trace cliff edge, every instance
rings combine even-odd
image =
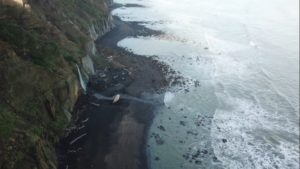
[[[82,91],[79,81],[77,65],[82,74],[83,80],[87,81],[89,76],[94,73],[93,62],[93,58],[98,57],[94,43],[98,36],[102,36],[112,28],[112,18],[109,13],[108,6],[111,2],[102,0],[1,0],[0,5],[0,169],[50,169],[57,167],[57,163],[54,146],[58,141],[60,136],[72,118],[73,108]]]

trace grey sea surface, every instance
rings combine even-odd
[[[112,14],[128,22],[138,22],[148,28],[163,31],[164,35],[140,37],[128,37],[118,42],[118,46],[139,55],[143,55],[147,57],[156,56],[158,60],[167,64],[185,78],[200,84],[187,83],[183,86],[172,86],[165,95],[164,105],[158,108],[155,119],[149,132],[149,163],[153,169],[184,169],[213,168],[240,169],[288,168],[295,169],[299,168],[299,10],[299,0],[237,0],[163,0],[114,0],[120,4],[139,4],[131,7],[121,7],[113,10]]]

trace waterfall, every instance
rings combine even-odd
[[[77,69],[80,82],[80,84],[83,90],[86,92],[86,85],[82,77],[82,76],[79,66],[76,64]]]

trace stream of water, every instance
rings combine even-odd
[[[151,29],[163,31],[165,35],[141,37],[127,37],[119,42],[118,46],[140,55],[149,56],[157,56],[159,60],[167,64],[186,78],[199,81],[200,86],[187,83],[188,92],[177,87],[171,87],[165,95],[165,105],[159,108],[149,133],[149,162],[152,169],[181,169],[215,168],[238,169],[264,168],[295,169],[299,168],[299,17],[299,0],[293,0],[201,0],[163,0],[115,0],[116,3],[127,4],[138,4],[145,7],[121,7],[114,10],[112,14],[128,22],[135,21]]]

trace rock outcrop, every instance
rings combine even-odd
[[[16,0],[2,0],[0,3],[0,169],[50,169],[57,167],[57,160],[54,147],[62,133],[72,118],[73,108],[78,98],[82,92],[81,91],[76,68],[76,63],[80,67],[86,79],[95,72],[93,64],[93,60],[97,55],[94,42],[98,37],[103,35],[113,27],[112,20],[107,7],[112,1],[96,0],[27,0],[25,5]]]

